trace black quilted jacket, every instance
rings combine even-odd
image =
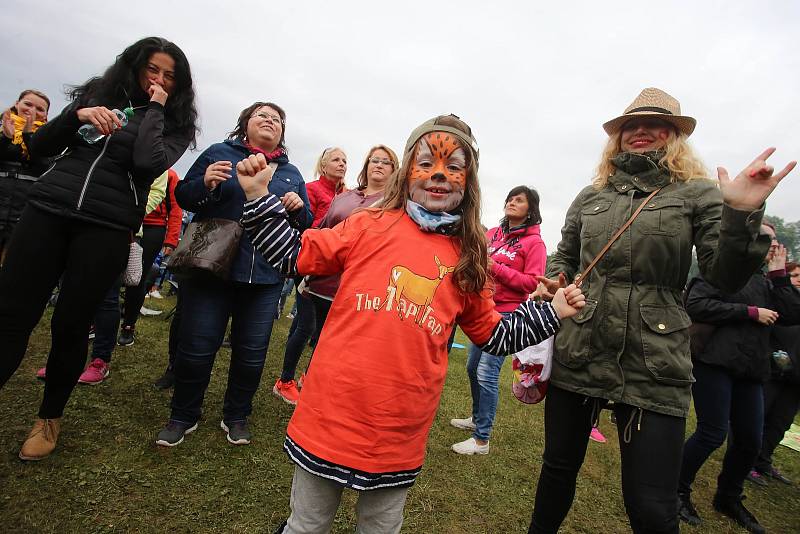
[[[78,104],[74,103],[65,108],[60,115],[41,127],[31,138],[29,149],[35,157],[57,156],[50,169],[44,173],[30,195],[30,203],[39,208],[64,217],[75,218],[110,227],[138,231],[144,215],[148,192],[154,179],[171,167],[185,151],[191,140],[187,137],[165,135],[164,107],[158,103],[144,101],[134,103],[134,114],[125,127],[93,144],[86,143],[76,132],[82,124],[77,117]],[[122,109],[125,105],[107,106]]]

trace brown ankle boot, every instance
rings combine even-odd
[[[45,419],[37,418],[34,423],[33,427],[22,447],[19,453],[19,458],[23,460],[32,461],[38,461],[48,456],[54,451],[60,430],[60,418],[52,419]]]

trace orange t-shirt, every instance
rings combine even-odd
[[[286,430],[290,438],[304,450],[334,464],[373,474],[417,469],[423,464],[427,437],[437,409],[447,370],[447,342],[456,322],[474,343],[487,342],[500,317],[488,292],[463,294],[453,282],[452,268],[458,263],[459,245],[451,237],[422,231],[401,209],[378,216],[374,210],[354,214],[332,229],[305,231],[297,264],[299,273],[320,275],[342,273],[341,283],[320,338],[299,402]]]

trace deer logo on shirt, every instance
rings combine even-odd
[[[454,271],[455,267],[443,265],[436,255],[434,259],[439,274],[434,278],[430,278],[417,274],[405,266],[397,265],[391,268],[386,297],[381,304],[378,297],[372,299],[367,295],[357,294],[357,310],[366,309],[372,309],[376,312],[380,310],[390,311],[395,310],[399,318],[403,320],[413,316],[415,324],[430,329],[433,334],[441,333],[442,325],[432,315],[433,310],[431,306],[437,289],[446,276]]]

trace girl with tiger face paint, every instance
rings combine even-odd
[[[459,207],[463,199],[467,175],[467,156],[462,144],[454,135],[439,131],[426,134],[417,143],[408,178],[409,198],[431,212],[449,212]]]

